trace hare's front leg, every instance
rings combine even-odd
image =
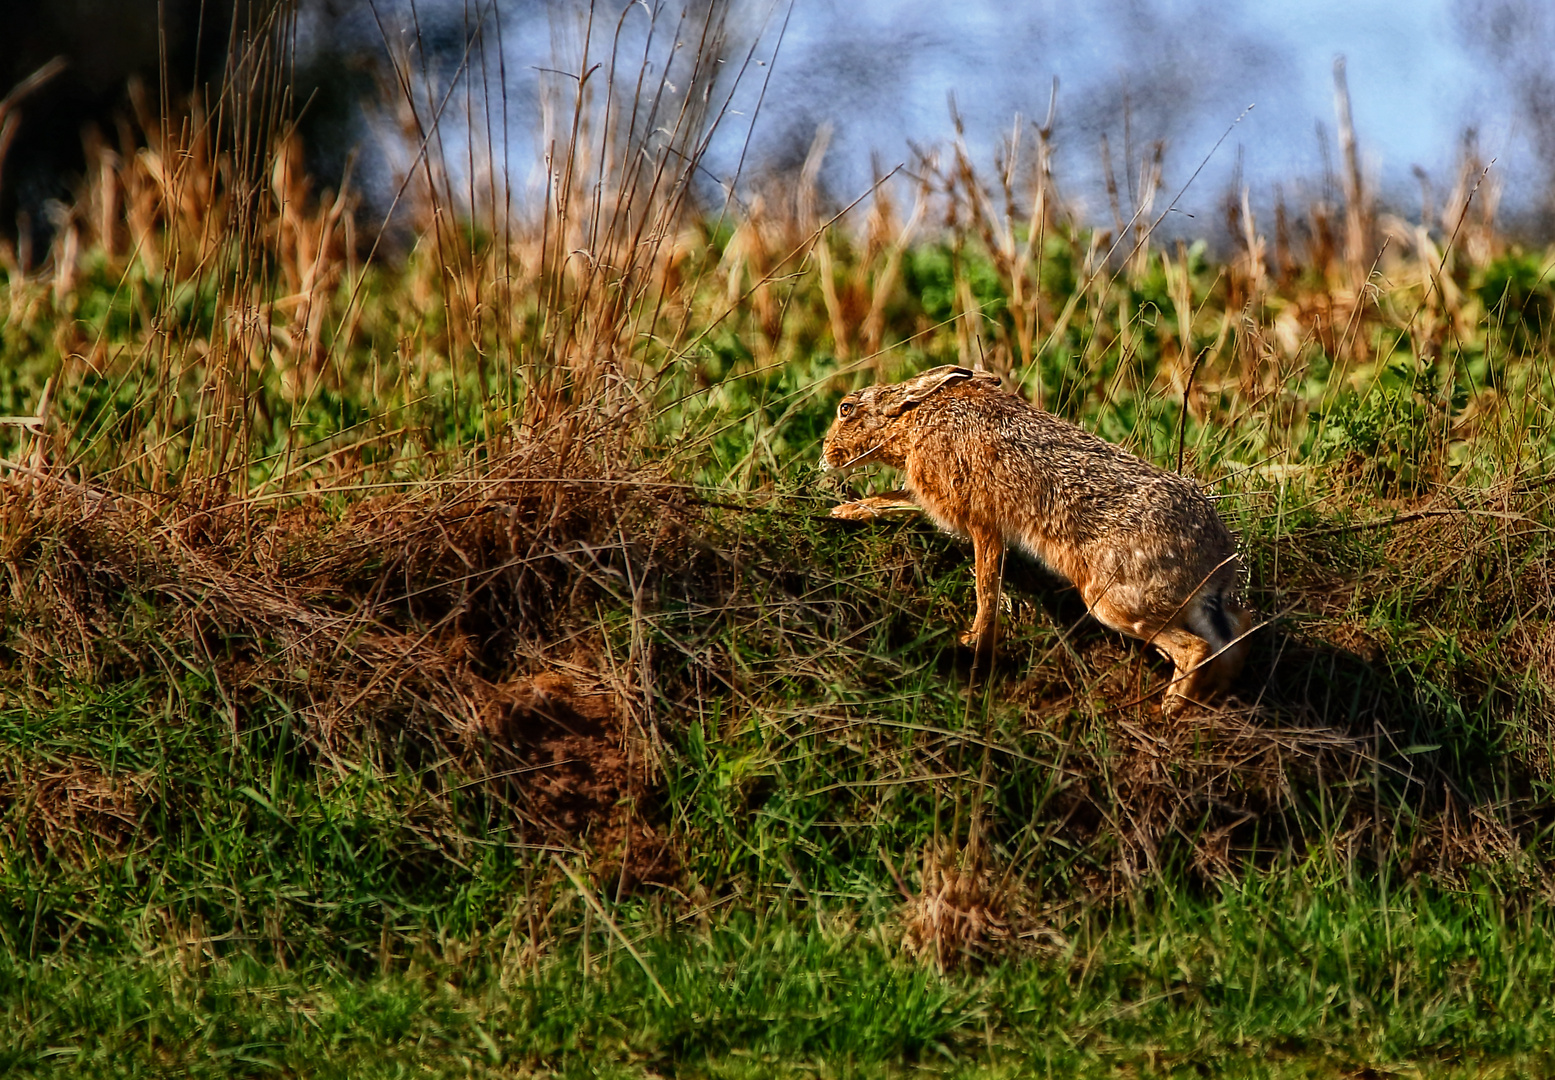
[[[882,495],[872,496],[835,506],[830,512],[830,517],[844,520],[867,521],[880,518],[908,516],[919,513],[920,509],[907,490],[902,489]]]
[[[981,660],[991,659],[995,647],[1005,548],[1002,535],[996,528],[985,528],[970,529],[974,550],[977,609],[972,628],[960,638],[963,643],[974,647]]]

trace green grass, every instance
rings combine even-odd
[[[1546,991],[1555,968],[1548,907],[1486,882],[1452,894],[1418,884],[1387,891],[1320,859],[1197,894],[1157,888],[1055,924],[1040,944],[1024,942],[996,964],[947,976],[897,953],[888,930],[890,899],[816,907],[776,894],[754,909],[671,919],[655,902],[628,903],[616,911],[619,938],[596,923],[577,924],[537,960],[524,949],[522,901],[470,939],[424,937],[413,947],[383,953],[361,972],[304,955],[283,966],[230,942],[164,939],[138,956],[102,957],[79,948],[30,960],[11,954],[0,969],[7,985],[0,1062],[10,1074],[115,1075],[509,1075],[513,1070],[565,1075],[892,1075],[918,1068],[945,1075],[1333,1076],[1361,1070],[1431,1076],[1525,1075],[1547,1069],[1553,1014]],[[642,965],[621,946],[635,938]]]
[[[1551,282],[1545,254],[1509,248],[1481,265],[1458,253],[1434,301],[1417,262],[1389,261],[1349,320],[1344,269],[1315,258],[1297,277],[1257,286],[1200,245],[1105,275],[1083,269],[1097,236],[1057,221],[1021,282],[971,234],[917,242],[880,303],[879,354],[865,355],[861,335],[887,255],[832,232],[830,284],[810,256],[742,265],[730,234],[679,219],[679,261],[637,262],[591,294],[524,245],[507,261],[489,233],[358,272],[336,259],[317,363],[296,344],[256,347],[233,328],[240,302],[285,283],[275,229],[248,238],[264,254],[247,286],[221,258],[183,278],[89,251],[70,295],[14,277],[0,334],[0,415],[29,415],[54,380],[47,438],[0,426],[0,548],[0,1073],[20,1075],[967,1076],[1508,1076],[1550,1071],[1555,642]],[[1166,725],[1153,706],[1163,661],[1088,622],[1073,592],[1022,558],[1009,561],[999,667],[981,687],[956,639],[974,604],[967,548],[918,520],[852,528],[823,516],[849,490],[813,468],[836,401],[851,386],[984,356],[1049,407],[1156,462],[1201,477],[1242,539],[1251,602],[1267,617],[1233,709]],[[937,864],[965,871],[994,926],[937,962],[909,948]],[[616,725],[594,741],[528,705],[536,677],[561,672],[608,698]],[[580,810],[545,784],[599,767],[612,749],[632,757],[633,783],[601,782]],[[645,834],[670,854],[651,881],[621,869]],[[784,222],[750,220],[769,252],[788,249]],[[34,457],[70,484],[32,486]],[[1026,356],[1015,331],[1028,313],[1040,332]],[[668,296],[629,291],[663,271]],[[582,339],[611,361],[579,360]]]

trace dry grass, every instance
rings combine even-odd
[[[428,752],[460,763],[460,772],[507,802],[534,838],[571,847],[597,818],[596,850],[619,861],[630,844],[648,875],[661,860],[663,841],[635,818],[616,820],[657,773],[658,734],[647,729],[637,664],[611,668],[590,625],[593,604],[648,589],[683,547],[688,514],[680,488],[639,478],[592,476],[535,449],[487,463],[477,473],[374,496],[335,519],[301,507],[280,509],[237,502],[205,509],[170,500],[160,507],[44,483],[41,490],[0,495],[0,511],[10,520],[11,618],[22,628],[11,642],[14,686],[24,700],[48,701],[61,678],[98,684],[173,673],[190,660],[207,669],[234,735],[269,701],[286,700],[321,760],[348,760],[388,733],[424,741]],[[13,794],[62,805],[63,822],[109,820],[96,804],[111,797],[73,771],[66,780],[33,786],[16,777]],[[574,709],[572,683],[553,671],[558,667],[589,676],[602,706]],[[586,716],[588,730],[572,731],[565,716]],[[563,814],[564,788],[582,802]],[[46,830],[64,827],[41,809]],[[545,733],[559,725],[570,733],[560,740]],[[571,662],[557,645],[571,639]]]
[[[973,847],[959,852],[930,848],[922,856],[919,890],[914,894],[901,885],[906,902],[901,914],[903,947],[911,954],[933,960],[942,971],[968,959],[987,954],[997,942],[1010,934],[1003,908],[1003,898],[996,894],[997,884],[991,880],[980,850]]]

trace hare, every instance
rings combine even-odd
[[[900,510],[909,497],[941,527],[974,542],[977,611],[970,631],[961,638],[985,661],[992,656],[1005,547],[1014,544],[1074,583],[1092,613],[1103,625],[1160,647],[1177,668],[1162,707],[1167,714],[1224,689],[1242,668],[1253,618],[1238,598],[1239,567],[1233,537],[1193,480],[1164,471],[1002,389],[998,375],[942,365],[899,384],[879,384],[845,396],[825,439],[821,467],[835,471],[878,462],[904,471],[908,490],[837,506],[831,516],[860,519]]]

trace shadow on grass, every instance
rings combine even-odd
[[[1042,795],[1003,788],[1003,817],[1043,816],[1047,840],[1084,856],[1070,861],[1090,884],[1106,890],[1178,868],[1212,879],[1241,867],[1328,850],[1344,862],[1453,876],[1474,865],[1504,862],[1532,849],[1555,823],[1555,811],[1532,760],[1518,749],[1511,728],[1517,704],[1508,691],[1432,682],[1442,669],[1418,658],[1392,656],[1376,642],[1313,622],[1282,620],[1254,634],[1246,668],[1228,698],[1168,720],[1160,714],[1160,696],[1172,667],[1152,650],[1096,624],[1072,586],[1025,559],[1010,559],[1005,572],[1011,629],[993,690],[995,697],[1022,710],[1026,727],[1040,730],[1061,749],[1047,776],[1024,776]],[[1343,644],[1318,636],[1324,629],[1344,638]]]

